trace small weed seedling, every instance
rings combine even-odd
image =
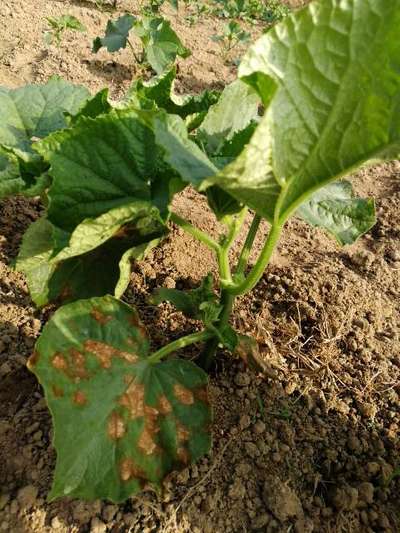
[[[45,43],[49,45],[54,44],[60,46],[63,34],[66,30],[81,32],[85,32],[86,30],[85,26],[75,17],[71,15],[63,15],[59,17],[49,17],[46,19],[50,28],[44,32],[43,36]]]
[[[217,35],[213,35],[212,38],[215,42],[221,43],[222,56],[225,62],[227,60],[231,51],[240,44],[244,44],[249,42],[250,38],[250,33],[243,30],[238,22],[234,21],[230,21],[224,28],[222,34]]]
[[[56,303],[60,306],[45,325],[28,365],[41,382],[53,419],[57,460],[50,500],[60,497],[122,501],[150,485],[160,491],[164,477],[175,469],[185,467],[211,451],[212,412],[207,393],[208,373],[221,346],[257,369],[263,366],[256,340],[234,330],[229,321],[237,298],[251,291],[262,277],[288,220],[294,215],[331,233],[341,245],[351,244],[375,224],[374,200],[356,197],[346,176],[368,163],[396,158],[400,152],[400,0],[323,0],[288,16],[251,46],[239,66],[238,79],[221,91],[182,96],[173,93],[175,69],[163,70],[180,48],[175,39],[161,39],[162,51],[146,49],[147,58],[161,74],[148,82],[137,80],[121,102],[109,103],[106,89],[93,96],[85,89],[55,78],[44,85],[0,90],[0,195],[43,196],[46,212],[26,230],[15,267],[25,274],[32,299],[40,307]],[[136,309],[121,300],[130,280],[131,261],[142,259],[167,236],[171,222],[208,247],[217,258],[219,276],[207,275],[198,287],[188,291],[159,287],[148,302],[156,306],[166,301],[199,324],[188,334],[154,349]],[[173,197],[189,185],[203,195],[224,229],[217,239],[191,224],[173,209]],[[96,48],[106,46],[111,52],[124,46],[137,19],[125,18],[108,26],[106,37],[97,41]],[[269,223],[269,231],[254,266],[247,264],[262,219]],[[237,261],[229,253],[248,215],[253,218]],[[190,345],[197,345],[198,357],[191,361],[177,354]],[[139,36],[147,43],[147,26],[140,22]]]
[[[171,27],[170,22],[161,17],[143,17],[139,19],[127,13],[114,22],[109,20],[104,38],[97,37],[93,43],[93,52],[96,53],[104,46],[109,52],[115,52],[129,45],[135,59],[140,64],[148,64],[158,74],[164,72],[175,60],[177,56],[185,58],[190,55],[190,51],[184,47],[179,38]],[[140,55],[136,54],[134,47],[129,39],[130,32],[140,39],[142,46],[142,51]]]

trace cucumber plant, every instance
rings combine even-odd
[[[28,365],[43,386],[53,418],[57,461],[50,499],[64,496],[120,502],[149,484],[159,490],[166,473],[189,464],[210,451],[212,412],[207,393],[207,374],[221,345],[252,363],[260,363],[255,342],[236,331],[228,323],[236,298],[252,290],[262,276],[288,219],[295,215],[332,233],[340,244],[350,244],[375,224],[374,200],[357,198],[345,177],[363,165],[398,157],[400,146],[400,42],[398,38],[400,0],[323,0],[289,16],[250,47],[239,68],[238,78],[221,92],[181,97],[173,92],[174,69],[146,83],[139,79],[120,103],[110,103],[105,90],[92,97],[85,90],[54,78],[47,85],[0,91],[0,193],[5,196],[12,194],[43,194],[47,212],[27,229],[15,267],[25,273],[33,300],[39,307],[55,301],[60,306],[45,326]],[[196,290],[184,291],[160,288],[152,296],[153,305],[169,300],[180,311],[203,322],[203,327],[154,351],[136,310],[120,300],[128,284],[131,259],[141,258],[167,234],[171,220],[212,250],[219,264],[219,278],[216,285],[209,274]],[[218,241],[185,220],[171,208],[173,196],[189,184],[206,196],[210,207],[226,229]],[[237,263],[230,264],[229,251],[248,212],[254,217]],[[262,218],[269,222],[270,229],[255,265],[248,267],[249,255]],[[192,344],[199,345],[196,362],[177,357],[177,352]]]
[[[146,16],[138,18],[126,13],[115,21],[109,21],[106,29],[105,36],[101,38],[97,37],[93,43],[93,52],[96,53],[104,46],[109,52],[115,52],[127,46],[130,48],[137,63],[149,65],[158,75],[168,69],[178,56],[186,59],[190,54],[190,50],[184,46],[177,35],[171,27],[170,22],[162,17]],[[137,55],[133,46],[129,38],[131,32],[141,41],[142,47],[141,55]]]

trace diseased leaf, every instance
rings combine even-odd
[[[276,81],[279,87],[261,122],[249,143],[237,160],[226,167],[222,172],[203,183],[203,189],[211,184],[219,186],[269,220],[277,218],[283,221],[317,190],[332,181],[342,177],[366,162],[397,156],[400,148],[400,44],[397,31],[400,23],[400,1],[327,0],[323,2],[311,3],[307,8],[294,13],[261,37],[245,56],[239,70],[239,75],[245,80],[260,73]]]
[[[211,443],[209,426],[212,420],[207,394],[207,375],[190,361],[176,360],[157,363],[148,358],[149,344],[144,328],[140,325],[136,311],[110,296],[75,302],[59,309],[46,325],[36,347],[35,355],[29,360],[29,367],[36,375],[44,388],[54,425],[54,443],[57,454],[57,462],[53,484],[49,499],[65,496],[87,499],[106,499],[119,502],[140,491],[147,482],[159,489],[163,479],[171,470],[184,467],[209,451]]]
[[[324,228],[336,238],[341,245],[350,244],[354,243],[359,237],[371,229],[376,222],[374,203],[372,199],[355,198],[350,182],[345,181],[338,182],[329,184],[312,195],[312,197],[297,210],[297,214],[304,220],[313,225]]]
[[[92,52],[97,53],[103,46],[110,52],[115,52],[126,47],[130,30],[132,29],[136,20],[134,16],[127,14],[125,14],[115,21],[108,20],[105,35],[103,38],[97,37],[93,42]]]

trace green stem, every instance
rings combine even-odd
[[[213,333],[208,331],[200,331],[202,332],[197,332],[178,339],[168,344],[162,348],[152,354],[147,360],[150,363],[155,363],[159,362],[162,358],[171,353],[184,348],[192,344],[205,341],[213,337]]]
[[[262,276],[270,260],[279,239],[283,224],[280,222],[275,222],[272,226],[262,251],[256,263],[245,280],[238,285],[225,288],[232,295],[236,296],[247,293],[253,289]]]
[[[129,39],[127,39],[127,43],[130,48],[136,62],[140,64],[143,62],[136,54],[135,50],[132,44]]]
[[[179,226],[198,240],[202,242],[211,249],[218,253],[221,251],[221,246],[213,239],[207,234],[199,229],[195,227],[190,223],[172,211],[169,219],[173,222]]]
[[[220,250],[218,253],[218,260],[220,276],[221,282],[228,284],[232,282],[231,271],[229,261],[229,251],[243,224],[248,211],[247,208],[243,208],[239,214],[229,225],[228,233],[223,239],[222,243],[220,245]]]
[[[247,236],[240,255],[237,266],[236,270],[236,274],[244,274],[248,261],[249,257],[256,235],[261,221],[261,216],[255,214]]]

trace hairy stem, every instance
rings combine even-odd
[[[262,251],[256,263],[244,281],[238,285],[227,287],[226,290],[232,295],[236,296],[247,293],[253,289],[262,276],[271,258],[279,239],[283,224],[279,222],[272,224],[269,234]]]
[[[240,255],[236,269],[235,274],[243,274],[246,268],[251,250],[259,227],[261,220],[261,216],[255,214],[247,236]]]
[[[218,253],[221,251],[221,246],[213,239],[207,234],[201,230],[195,227],[190,223],[172,211],[169,219],[173,222],[179,226],[198,240],[202,242],[211,249]]]
[[[205,341],[213,337],[213,333],[208,331],[201,331],[188,335],[170,343],[165,346],[152,354],[148,359],[148,363],[155,363],[159,362],[162,358],[169,354],[186,347],[192,344]]]

